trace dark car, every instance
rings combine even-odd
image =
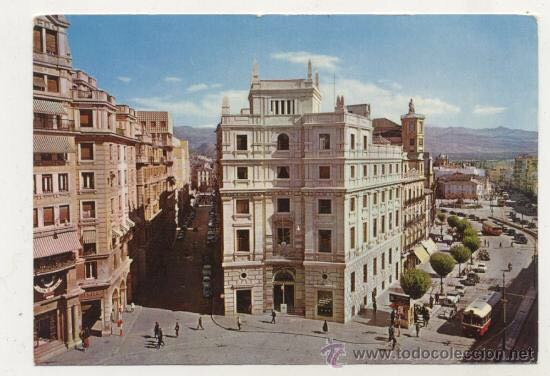
[[[474,286],[476,283],[472,280],[467,278],[460,281],[460,283],[461,283],[465,286]]]
[[[511,236],[515,236],[516,232],[516,230],[512,228],[509,228],[507,232],[508,235]]]
[[[469,274],[468,272],[467,279],[473,280],[476,284],[480,282],[480,277],[476,273],[470,272]]]
[[[447,213],[448,212],[447,209],[442,208],[438,209],[443,213]]]
[[[522,220],[520,218],[516,217],[514,217],[513,220],[514,223],[518,223]]]
[[[450,211],[451,216],[452,215],[456,215],[457,213],[454,211]]]
[[[468,217],[469,219],[474,220],[476,219],[475,215],[473,214],[469,214]]]

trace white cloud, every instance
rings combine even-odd
[[[200,84],[194,84],[188,87],[187,90],[189,92],[195,92],[208,89],[209,86],[208,85],[203,83],[198,83]]]
[[[279,60],[286,61],[292,63],[306,65],[310,59],[314,68],[329,70],[333,71],[337,69],[337,65],[340,63],[341,59],[335,56],[316,54],[305,51],[293,51],[289,52],[280,52],[271,54],[271,58]]]
[[[118,80],[123,82],[125,83],[129,83],[132,79],[130,77],[124,76],[118,76],[117,78]]]
[[[448,103],[441,99],[437,98],[428,98],[416,95],[413,93],[403,93],[398,90],[391,90],[370,82],[364,82],[353,79],[340,79],[336,81],[336,95],[343,95],[345,100],[345,105],[354,104],[369,103],[371,106],[372,117],[386,117],[398,121],[401,115],[408,112],[408,105],[410,98],[413,98],[416,111],[427,116],[442,115],[450,115],[459,113],[461,110],[458,106]],[[333,96],[331,85],[321,86],[323,97],[323,111],[332,111],[334,107]]]
[[[395,90],[401,90],[404,88],[400,84],[394,81],[385,79],[381,79],[377,81],[379,83],[384,87]]]
[[[216,93],[205,94],[197,100],[190,100],[183,98],[174,98],[170,96],[158,97],[142,97],[132,98],[131,102],[135,104],[136,109],[143,110],[149,110],[168,111],[177,119],[181,119],[190,125],[191,121],[205,124],[214,125],[219,121],[221,114],[221,106],[223,97],[227,96],[229,99],[232,113],[238,113],[241,108],[248,107],[248,91],[244,90],[227,90]]]
[[[508,108],[504,107],[484,106],[480,105],[476,105],[474,108],[473,113],[479,115],[489,115],[498,114],[503,112]]]
[[[174,76],[166,76],[168,77],[164,77],[164,81],[167,82],[180,82],[182,81],[181,78]]]

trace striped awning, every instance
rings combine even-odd
[[[46,135],[36,134],[33,137],[33,149],[34,153],[70,153],[75,152],[74,140],[70,137],[66,136]]]
[[[66,113],[63,106],[60,102],[49,101],[37,99],[33,99],[33,112],[38,113],[52,115],[65,115]]]
[[[432,239],[428,239],[421,242],[421,243],[428,253],[430,255],[437,252],[438,250],[438,248],[434,241]]]
[[[51,235],[34,239],[34,258],[40,258],[52,256],[64,253],[78,251],[81,247],[78,235],[76,231],[71,231],[69,232],[59,233],[55,235]]]
[[[94,230],[84,230],[82,235],[82,239],[84,244],[93,244],[97,242],[96,232],[95,228]]]
[[[127,226],[130,228],[136,227],[135,226],[135,221],[134,223],[131,219],[127,218],[126,221]]]
[[[123,234],[120,230],[113,227],[112,230],[112,236],[113,238],[118,237],[122,237],[123,235]]]
[[[130,230],[125,223],[121,223],[120,225],[120,229],[121,229],[123,234],[125,234]]]

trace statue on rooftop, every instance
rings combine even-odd
[[[411,97],[409,104],[409,112],[410,114],[415,113],[415,109],[413,101],[413,100]]]

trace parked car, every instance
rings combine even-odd
[[[475,286],[476,284],[476,283],[473,279],[465,278],[461,280],[460,279],[460,283],[465,286]]]
[[[457,304],[459,300],[459,296],[450,294],[452,295],[447,294],[446,296],[441,299],[440,297],[440,302],[442,306],[451,307],[455,307]]]
[[[516,232],[516,230],[512,228],[509,228],[507,232],[507,235],[511,236],[515,236]]]
[[[443,213],[447,213],[449,211],[447,209],[441,208],[440,207],[440,211]]]
[[[448,296],[446,297],[452,297],[456,296],[457,300],[458,303],[463,295],[459,291],[453,290],[455,291],[448,291],[446,295]]]
[[[476,218],[474,214],[469,214],[468,217],[469,219],[474,220],[476,219],[474,218]]]
[[[480,278],[476,273],[470,272],[469,274],[468,272],[467,279],[473,280],[472,281],[476,284],[480,282]]]
[[[474,269],[475,272],[480,273],[486,273],[487,271],[487,266],[483,263],[479,263]]]
[[[465,295],[465,291],[466,289],[464,285],[455,285],[455,291],[463,297]]]
[[[466,215],[464,213],[460,212],[457,214],[459,217],[465,217]]]

